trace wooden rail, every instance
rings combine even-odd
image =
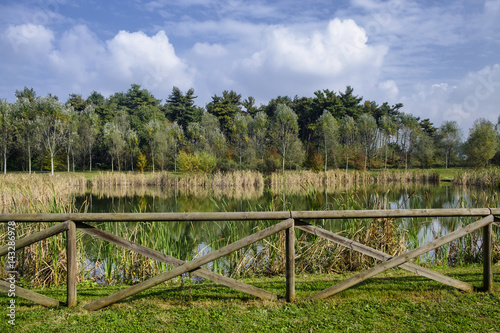
[[[0,222],[62,222],[51,227],[15,241],[16,251],[31,244],[63,232],[67,233],[67,306],[72,307],[77,304],[77,263],[76,230],[175,267],[173,269],[98,300],[84,306],[88,310],[97,310],[188,272],[198,276],[264,299],[277,300],[278,295],[207,270],[201,266],[279,232],[284,231],[286,252],[285,262],[286,272],[286,284],[285,299],[290,302],[295,301],[295,228],[308,232],[382,261],[383,262],[371,268],[313,295],[308,299],[317,299],[331,296],[391,268],[398,267],[456,288],[466,291],[483,290],[492,292],[493,284],[492,255],[492,225],[499,222],[493,217],[500,214],[500,209],[479,208],[481,209],[441,209],[385,210],[321,211],[241,212],[215,213],[144,213],[36,214],[0,214]],[[89,225],[84,222],[168,221],[236,221],[239,220],[272,220],[281,221],[271,226],[194,260],[186,262],[122,238]],[[399,256],[395,257],[305,222],[310,219],[356,219],[379,218],[430,217],[476,217],[480,219],[449,234]],[[483,288],[477,288],[470,284],[443,275],[408,262],[414,258],[480,229],[483,229]],[[46,306],[58,306],[59,301],[26,289],[16,287],[18,296]],[[0,281],[0,291],[8,291],[10,285],[5,281]],[[0,256],[6,255],[10,249],[7,245],[0,248]]]

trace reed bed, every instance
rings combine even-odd
[[[342,170],[330,170],[326,172],[315,172],[306,170],[278,172],[270,174],[266,180],[264,175],[260,172],[247,170],[248,171],[218,172],[212,174],[202,173],[176,174],[168,172],[144,173],[120,172],[113,172],[99,173],[91,178],[90,185],[95,189],[118,187],[149,186],[161,187],[190,188],[198,187],[203,188],[240,188],[247,189],[253,187],[262,187],[266,184],[275,188],[285,186],[303,186],[310,183],[317,187],[322,186],[332,186],[336,187],[345,186],[392,183],[425,183],[438,182],[440,177],[437,173],[424,170],[384,170],[376,172],[370,171],[360,171],[354,170],[346,172]]]
[[[221,187],[225,188],[230,187],[239,187],[243,188],[264,186],[264,179],[261,173],[254,171],[236,171],[224,173],[219,172],[212,174],[202,173],[180,174],[175,174],[168,172],[145,173],[119,172],[112,172],[100,173],[91,178],[91,186],[96,189],[114,187],[148,186],[186,188],[198,187],[207,188]]]
[[[491,168],[477,169],[461,169],[457,171],[454,177],[454,183],[458,185],[467,186],[484,186],[491,187],[496,189],[500,187],[500,168],[496,167],[489,167]]]
[[[410,170],[406,171],[398,170],[382,170],[377,172],[371,171],[360,171],[354,170],[350,171],[334,170],[330,170],[326,172],[316,172],[305,170],[301,171],[286,171],[283,173],[272,173],[270,179],[270,183],[273,187],[277,187],[285,185],[295,185],[304,186],[310,183],[317,187],[326,185],[341,186],[366,185],[372,184],[403,183],[435,183],[439,181],[439,176],[437,173],[425,170]]]
[[[86,189],[87,183],[86,178],[80,174],[70,174],[62,173],[52,176],[49,174],[14,174],[0,175],[0,212],[5,213],[23,213],[49,211],[59,207],[69,208],[75,193],[80,193]]]
[[[6,183],[2,183],[2,195],[8,198],[8,205],[2,208],[4,213],[67,213],[75,211],[73,203],[72,188],[59,184],[65,176],[52,178],[45,175],[30,176],[24,175],[11,175],[5,177]],[[33,244],[16,252],[17,261],[15,270],[18,274],[20,286],[25,285],[36,287],[65,284],[67,275],[66,264],[66,237],[63,233]],[[48,222],[32,223],[25,223],[17,222],[15,226],[16,238],[20,239],[50,227],[56,224]],[[7,223],[0,223],[0,244],[4,246],[7,235]],[[5,272],[6,256],[0,258],[0,278],[5,278]],[[72,182],[73,186],[83,186],[84,180]],[[77,247],[82,250],[81,234],[77,240]],[[83,253],[79,252],[79,262],[82,263]]]

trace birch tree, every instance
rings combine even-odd
[[[114,161],[116,160],[118,165],[118,169],[121,170],[121,158],[125,149],[125,141],[124,136],[117,123],[115,122],[107,122],[104,127],[103,132],[105,143],[108,149],[111,159],[112,172],[114,172]]]
[[[364,113],[358,118],[357,125],[358,130],[359,140],[364,150],[364,169],[367,170],[367,163],[369,152],[374,150],[376,142],[377,136],[377,125],[375,119],[370,114]]]
[[[414,141],[418,127],[418,120],[412,114],[406,114],[402,113],[400,118],[401,120],[401,146],[405,154],[405,169],[409,168],[408,167],[408,161],[410,157],[410,153],[413,146]]]
[[[79,134],[81,141],[84,155],[88,154],[89,158],[89,171],[92,171],[93,150],[96,141],[100,133],[99,118],[97,114],[93,105],[89,105],[80,113],[79,118]]]
[[[269,120],[267,114],[261,111],[256,113],[251,122],[249,126],[249,131],[255,145],[257,154],[262,162],[264,159],[267,147],[267,134],[269,127]]]
[[[159,143],[160,136],[159,138],[160,126],[158,120],[154,119],[152,119],[146,124],[145,129],[146,136],[149,146],[151,156],[152,166],[152,171],[154,174],[155,170],[155,157],[157,152],[157,148],[160,142]]]
[[[65,120],[64,114],[66,111],[65,106],[61,105],[57,99],[50,96],[38,98],[36,101],[37,115],[37,123],[41,138],[41,142],[46,151],[49,153],[51,162],[51,175],[54,175],[54,157],[59,151],[63,144]]]
[[[177,156],[179,152],[182,142],[183,144],[184,138],[184,132],[181,126],[176,122],[174,122],[168,129],[167,131],[169,140],[170,140],[172,144],[171,145],[174,157],[174,170],[176,173],[177,169]]]
[[[390,117],[386,115],[385,115],[380,118],[381,147],[382,146],[385,154],[384,159],[384,168],[387,168],[387,162],[388,156],[389,146],[391,139],[396,132],[396,128],[394,123]]]
[[[6,174],[7,170],[7,158],[13,142],[14,128],[14,120],[12,106],[11,104],[4,100],[0,100],[0,144],[2,152],[3,162],[3,173]]]
[[[246,145],[249,140],[248,131],[248,127],[251,120],[251,116],[238,113],[235,117],[233,121],[232,130],[232,136],[236,146],[238,153],[239,159],[239,163],[240,169],[242,162],[243,152]]]
[[[25,153],[27,161],[29,175],[32,171],[32,156],[36,147],[36,137],[39,132],[37,131],[36,114],[36,99],[19,96],[14,105],[14,114],[16,125],[16,136],[18,144],[21,146]]]
[[[285,162],[287,155],[288,149],[298,136],[298,117],[293,110],[289,107],[283,104],[279,104],[277,107],[271,129],[271,136],[273,140],[276,145],[278,152],[282,158],[282,170],[284,173],[285,167]]]
[[[348,116],[344,116],[341,121],[340,132],[341,138],[345,148],[346,154],[346,171],[348,170],[349,156],[349,150],[351,146],[355,143],[356,137],[357,128],[356,127],[356,123],[352,117]]]
[[[74,109],[71,105],[67,104],[62,111],[62,116],[64,120],[63,125],[64,143],[66,152],[67,162],[67,172],[70,172],[70,156],[72,157],[73,163],[73,172],[75,171],[74,158],[76,147],[81,141],[78,138],[78,128],[79,122],[78,115]]]
[[[456,154],[460,145],[460,129],[456,121],[445,121],[439,128],[438,132],[439,144],[445,153],[445,168],[448,168],[453,155],[457,155]]]
[[[328,110],[324,110],[323,114],[319,118],[316,124],[316,133],[318,138],[320,139],[323,146],[324,158],[324,170],[326,173],[328,166],[328,152],[334,150],[337,144],[338,140],[338,130],[339,130],[337,122],[333,116]]]

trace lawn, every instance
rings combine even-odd
[[[494,289],[492,293],[465,293],[398,269],[389,271],[330,298],[311,302],[302,299],[353,274],[303,275],[296,277],[297,302],[287,304],[284,300],[264,301],[209,282],[191,284],[188,279],[158,286],[103,309],[92,312],[82,309],[83,305],[124,288],[124,286],[101,287],[87,283],[78,287],[78,307],[70,309],[65,307],[47,308],[17,298],[15,328],[8,324],[6,317],[9,299],[5,293],[0,296],[0,307],[5,314],[0,324],[0,332],[18,331],[29,332],[265,332],[485,332],[500,332],[500,264],[494,266]],[[475,265],[455,268],[436,267],[432,269],[480,287],[482,282],[482,266]],[[244,279],[244,281],[283,296],[285,288],[284,277]],[[60,300],[65,301],[65,286],[60,286],[37,291]]]

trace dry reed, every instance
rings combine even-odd
[[[461,169],[457,171],[454,177],[454,183],[458,185],[467,186],[486,186],[491,187],[496,189],[500,187],[500,168],[496,167],[495,168],[491,168],[475,169]]]

